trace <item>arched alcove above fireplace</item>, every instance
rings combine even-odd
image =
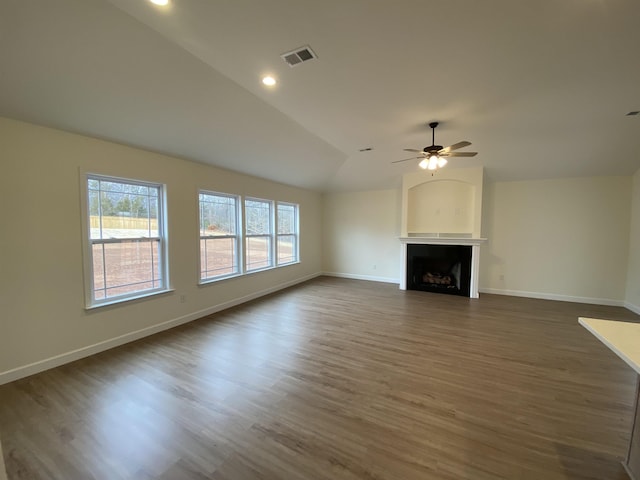
[[[480,237],[482,204],[483,169],[479,167],[460,169],[442,169],[433,174],[424,170],[404,175],[403,179],[402,218],[402,237],[456,237],[467,238]]]

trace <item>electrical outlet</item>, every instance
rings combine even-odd
[[[377,265],[375,263],[373,266],[372,264],[372,269],[375,270],[377,269]]]
[[[187,299],[187,296],[183,294],[179,296],[180,303],[186,303]]]

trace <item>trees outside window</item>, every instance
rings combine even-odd
[[[201,191],[199,195],[200,223],[200,282],[236,275],[239,273],[239,229],[238,200],[236,196],[205,191]]]
[[[277,264],[280,265],[297,262],[298,260],[298,205],[289,203],[277,202],[277,220],[278,224],[277,237]]]
[[[245,215],[245,249],[246,253],[245,266],[247,272],[260,269],[268,268],[274,266],[273,257],[273,201],[248,198],[245,201],[244,217]]]

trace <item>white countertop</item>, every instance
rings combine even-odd
[[[633,323],[580,317],[578,322],[582,325],[620,357],[640,375],[640,323]]]

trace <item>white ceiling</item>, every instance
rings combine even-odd
[[[451,158],[448,168],[482,165],[493,181],[600,175],[630,175],[640,167],[640,116],[624,116],[627,112],[640,109],[640,2],[636,0],[428,0],[173,0],[169,8],[159,8],[143,0],[0,0],[0,115],[95,136],[316,190],[357,190],[396,187],[403,173],[417,170],[417,162],[390,163],[409,156],[402,148],[421,148],[431,143],[428,121],[442,121],[436,132],[436,143],[446,145],[468,139],[476,158]],[[291,69],[282,60],[279,54],[309,44],[319,58]],[[270,72],[280,80],[276,88],[263,88],[259,77]]]

